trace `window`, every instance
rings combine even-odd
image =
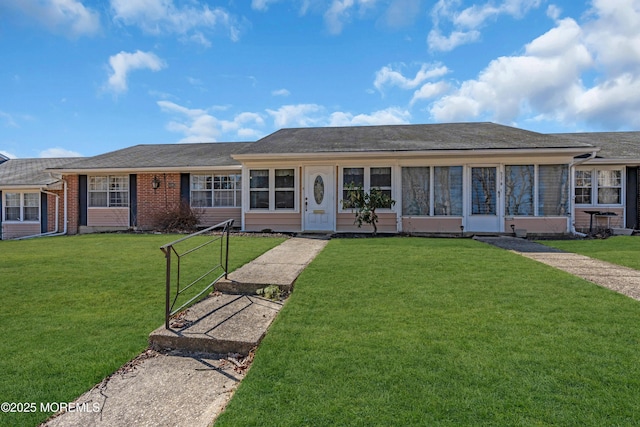
[[[402,215],[407,216],[426,216],[430,215],[430,167],[402,167]]]
[[[391,198],[392,194],[391,175],[391,167],[353,167],[351,168],[343,168],[342,179],[343,207],[348,210],[349,206],[347,202],[348,198],[348,186],[352,185],[356,187],[361,187],[363,191],[370,191],[372,187],[378,189]],[[384,208],[390,208],[390,205]]]
[[[463,172],[462,166],[450,166],[446,167],[434,167],[434,215],[449,216],[462,216]]]
[[[269,170],[250,170],[250,209],[269,209]]]
[[[364,179],[364,168],[343,168],[343,207],[348,208],[352,207],[351,202],[347,200],[349,200],[349,196],[347,187],[351,186],[356,187],[361,187],[363,190],[365,186]]]
[[[448,166],[446,167],[402,167],[402,214],[410,216],[462,216],[463,172],[462,166]]]
[[[505,214],[511,216],[534,216],[534,198],[535,176],[535,169],[534,165],[521,165],[509,166],[505,166],[505,195],[506,199]]]
[[[249,170],[250,181],[249,186],[249,205],[250,209],[280,210],[295,210],[296,190],[295,169],[259,169],[259,170]]]
[[[568,169],[567,165],[540,165],[538,168],[538,203],[537,216],[563,216],[568,214],[569,210],[569,197],[570,191],[569,186]]]
[[[275,169],[275,209],[294,209],[295,193],[294,187],[295,183],[294,169]]]
[[[39,221],[40,203],[40,193],[25,193],[23,196],[23,205],[24,203],[23,212],[23,221]]]
[[[621,169],[581,169],[575,171],[575,203],[586,205],[618,205],[622,204],[622,178],[623,174]]]
[[[597,173],[598,178],[597,187],[598,199],[598,204],[620,204],[621,202],[622,181],[621,176],[622,175],[620,170],[599,170]]]
[[[472,167],[471,170],[472,181],[471,186],[471,211],[472,215],[496,215],[497,211],[497,171],[496,167]]]
[[[6,193],[5,196],[5,210],[4,208],[5,221],[40,221],[40,193]]]
[[[191,175],[191,206],[196,207],[237,207],[241,206],[241,174],[229,174]]]
[[[575,204],[591,204],[592,188],[592,176],[591,171],[581,170],[576,170],[575,177]]]
[[[391,199],[391,167],[376,167],[370,169],[370,188],[375,188],[379,190],[386,195]],[[390,203],[382,207],[387,208],[392,208]]]
[[[129,207],[129,176],[91,176],[89,179],[88,192],[89,190],[89,207]]]

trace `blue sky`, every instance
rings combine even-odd
[[[0,9],[0,153],[13,158],[90,156],[138,144],[252,141],[284,127],[331,126],[489,121],[541,132],[640,130],[640,0],[491,0],[476,2],[460,0],[245,0],[216,1],[192,0],[1,0]]]

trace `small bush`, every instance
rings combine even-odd
[[[172,209],[170,208],[163,211],[156,212],[153,219],[153,226],[156,231],[167,232],[192,232],[197,231],[198,225],[200,222],[200,213],[193,209],[187,202],[183,202]]]

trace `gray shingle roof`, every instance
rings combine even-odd
[[[597,154],[597,158],[609,159],[632,160],[640,160],[640,132],[635,131],[629,132],[603,132],[581,133],[554,134],[554,135],[580,142],[585,142],[602,148]]]
[[[327,153],[350,152],[456,150],[509,149],[558,148],[588,148],[591,144],[557,136],[547,135],[492,123],[453,123],[446,124],[368,126],[282,129],[259,140],[245,153],[250,155],[285,153]]]
[[[77,160],[77,158],[27,158],[25,159],[10,159],[0,164],[0,186],[30,186],[39,187],[48,185],[59,181],[51,175],[46,169],[56,167]]]
[[[175,168],[237,166],[241,164],[232,158],[230,154],[243,153],[254,143],[244,142],[234,142],[232,143],[206,143],[184,144],[162,144],[138,145],[80,160],[64,165],[58,169],[65,170],[118,169],[128,170]]]

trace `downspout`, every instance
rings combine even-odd
[[[570,174],[571,184],[570,188],[573,190],[575,187],[575,167],[592,159],[596,157],[597,150],[594,150],[589,157],[577,160],[575,160],[569,165],[570,169]],[[577,232],[575,228],[575,194],[572,194],[571,198],[570,207],[570,232],[575,235],[582,237],[587,237],[587,235],[583,233]]]
[[[46,194],[56,196],[55,223],[55,228],[53,231],[29,236],[25,236],[14,239],[15,240],[20,240],[34,238],[38,237],[53,236],[58,236],[67,234],[67,182],[63,179],[64,196],[63,231],[58,233],[59,225],[59,202],[60,196],[57,194],[43,190],[40,191]]]

